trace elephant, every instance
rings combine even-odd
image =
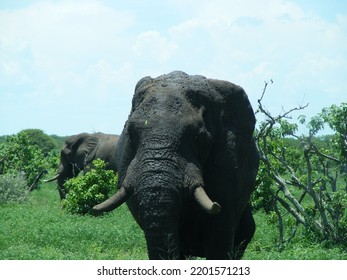
[[[67,192],[63,184],[69,179],[77,176],[82,171],[85,173],[89,171],[92,167],[92,161],[99,158],[105,161],[107,169],[116,171],[115,156],[116,145],[119,139],[118,135],[99,133],[95,133],[91,134],[87,133],[82,133],[75,135],[73,135],[67,138],[61,150],[60,157],[60,162],[57,174],[52,178],[43,182],[50,182],[56,180],[58,181],[58,189],[61,200],[66,198]]]
[[[255,232],[255,224],[250,203],[250,197],[254,187],[259,165],[259,155],[253,136],[255,124],[255,116],[251,105],[243,88],[227,81],[212,79],[199,75],[189,75],[179,70],[155,78],[145,77],[138,81],[132,101],[132,107],[116,149],[116,162],[119,179],[117,192],[107,200],[93,207],[96,213],[112,211],[126,202],[134,218],[144,233],[149,259],[188,259],[192,257],[199,257],[209,259],[241,259]]]

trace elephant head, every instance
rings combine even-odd
[[[132,109],[121,136],[116,155],[120,190],[108,200],[94,207],[95,211],[111,211],[126,201],[132,214],[146,235],[149,259],[160,259],[183,258],[191,255],[205,257],[212,259],[239,258],[253,235],[255,228],[249,205],[249,199],[253,188],[258,166],[258,156],[252,135],[255,124],[255,117],[247,96],[242,88],[226,81],[207,79],[202,76],[190,76],[182,72],[176,71],[153,79],[147,76],[137,83],[132,103]]]
[[[64,199],[66,195],[66,190],[64,186],[65,181],[78,175],[82,171],[87,172],[92,166],[92,161],[97,158],[104,160],[107,164],[108,169],[116,170],[115,163],[115,148],[118,140],[118,136],[114,135],[99,133],[90,134],[88,133],[82,133],[80,134],[74,135],[67,138],[61,150],[60,163],[58,169],[57,175],[51,179],[45,181],[49,182],[54,180],[58,180],[58,188],[61,199]]]

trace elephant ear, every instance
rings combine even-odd
[[[253,110],[246,94],[242,88],[227,81],[215,80],[210,79],[209,84],[215,91],[212,96],[217,96],[218,103],[215,103],[217,108],[215,112],[215,118],[219,118],[217,128],[214,149],[210,156],[209,161],[213,163],[213,169],[207,169],[205,174],[212,172],[208,176],[221,178],[218,182],[221,188],[232,189],[227,195],[221,196],[217,190],[211,187],[207,190],[212,197],[222,205],[229,204],[234,204],[244,208],[248,201],[249,196],[254,186],[254,182],[250,179],[256,169],[256,149],[254,144],[253,135],[256,120]],[[232,195],[234,191],[242,191],[242,196],[236,201]]]
[[[145,95],[147,91],[153,84],[154,79],[148,76],[146,76],[138,81],[135,87],[135,93],[133,97],[132,104],[132,108],[131,112],[135,111],[136,108],[141,104],[145,97]]]
[[[99,143],[99,138],[92,134],[84,134],[79,140],[76,146],[77,146],[78,153],[80,153],[86,156],[85,161],[87,163],[88,163],[94,159],[97,149],[97,147]]]
[[[255,126],[256,121],[254,113],[251,105],[245,92],[241,87],[226,81],[211,79],[209,79],[209,82],[222,97],[224,100],[224,106],[222,106],[221,117],[223,126],[227,127],[228,130],[231,129],[237,133],[242,135],[246,137],[251,137],[253,133]]]
[[[223,101],[220,108],[219,117],[219,122],[220,126],[218,140],[218,148],[216,153],[220,155],[220,158],[224,156],[225,164],[227,166],[234,166],[236,169],[242,166],[246,168],[250,164],[249,160],[253,158],[256,153],[251,151],[254,149],[254,143],[253,136],[256,120],[253,110],[246,93],[243,88],[227,81],[216,80],[210,79],[209,82],[219,94]]]

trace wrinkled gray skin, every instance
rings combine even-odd
[[[243,254],[255,231],[255,225],[252,215],[249,201],[254,185],[259,163],[258,153],[252,135],[255,124],[255,117],[247,96],[242,88],[226,81],[207,79],[202,76],[191,76],[177,71],[155,78],[145,77],[137,83],[130,113],[117,147],[116,156],[120,190],[108,200],[94,207],[96,212],[111,211],[126,201],[132,214],[144,232],[147,243],[149,259],[182,259],[193,256],[205,257],[209,259],[240,259]]]
[[[49,182],[57,179],[58,185],[58,189],[61,199],[65,199],[66,195],[66,190],[64,187],[64,183],[69,179],[77,176],[81,171],[86,172],[92,168],[92,161],[99,158],[105,161],[107,165],[107,169],[116,171],[115,155],[116,146],[120,136],[110,134],[96,133],[92,134],[86,133],[79,134],[68,137],[65,142],[61,151],[61,157],[57,175],[53,178],[45,181]]]

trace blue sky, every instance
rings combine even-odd
[[[0,135],[13,134],[28,128],[39,128],[48,134],[69,135],[84,132],[100,132],[120,134],[129,113],[135,84],[143,76],[156,76],[176,70],[182,70],[190,74],[199,74],[207,77],[227,80],[240,85],[245,89],[254,108],[266,81],[273,79],[274,83],[268,90],[263,103],[274,114],[308,102],[310,107],[301,113],[312,117],[324,107],[347,101],[347,2],[336,0],[303,0],[299,1],[273,0],[210,0],[128,1],[92,0],[58,1],[0,0]]]

